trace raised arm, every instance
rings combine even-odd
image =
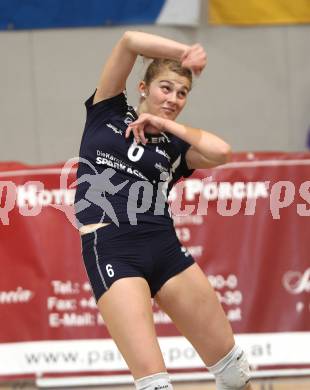
[[[114,48],[103,68],[99,81],[94,99],[94,103],[114,96],[120,93],[125,89],[127,79],[133,67],[138,55],[142,55],[146,57],[155,58],[165,58],[181,60],[186,57],[186,54],[190,47],[184,44],[155,35],[134,31],[126,31],[123,35]]]

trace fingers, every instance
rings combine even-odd
[[[137,143],[143,142],[144,146],[147,142],[147,140],[145,137],[145,133],[154,134],[159,134],[164,128],[164,123],[163,119],[154,115],[148,114],[143,112],[135,122],[130,123],[125,133],[125,137],[128,138],[131,132],[132,132],[135,139]]]
[[[186,60],[191,50],[191,47],[188,47],[188,50],[187,48],[181,57],[180,62],[181,60],[181,63]]]
[[[139,137],[141,141],[144,145],[147,143],[147,139],[145,137],[144,130],[141,129],[138,131]]]
[[[144,146],[147,142],[147,139],[145,138],[144,129],[139,123],[139,125],[132,123],[127,127],[125,134],[126,139],[127,138],[129,137],[131,132],[132,132],[136,142],[138,145],[141,141]]]
[[[182,66],[191,69],[196,76],[199,76],[200,74],[203,70],[207,63],[207,56],[206,52],[203,47],[199,44],[196,44],[191,46],[182,54],[181,61]]]

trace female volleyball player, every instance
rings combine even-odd
[[[154,35],[132,31],[124,34],[116,45],[104,66],[96,91],[86,102],[87,118],[80,149],[80,161],[78,169],[78,185],[75,199],[77,220],[81,234],[83,259],[100,312],[111,335],[123,356],[134,378],[137,390],[172,389],[155,332],[153,320],[151,297],[167,313],[180,331],[192,344],[210,371],[214,373],[218,390],[233,390],[249,388],[249,369],[244,353],[235,344],[231,328],[217,297],[207,278],[188,252],[180,244],[176,236],[166,200],[171,187],[179,178],[188,176],[197,168],[209,168],[228,162],[230,155],[230,146],[218,137],[203,130],[182,125],[175,120],[186,104],[192,84],[192,74],[199,75],[206,65],[206,53],[200,44],[190,46]],[[139,86],[141,97],[137,111],[128,105],[125,93],[126,82],[138,55],[154,59]]]

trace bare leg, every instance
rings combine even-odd
[[[148,284],[143,278],[137,277],[119,279],[110,288],[99,300],[98,307],[103,318],[112,337],[125,360],[134,378],[137,379],[157,373],[166,371],[165,365],[156,335],[153,319],[150,290]]]
[[[234,345],[234,340],[232,330],[230,325],[214,291],[207,278],[196,263],[181,273],[170,279],[165,284],[155,296],[156,301],[161,308],[168,314],[182,334],[188,339],[197,351],[206,365],[210,366],[214,364],[229,352]]]
[[[159,306],[168,314],[179,330],[191,343],[207,366],[212,366],[231,351],[235,343],[232,330],[230,324],[218,299],[215,292],[204,273],[196,263],[181,273],[172,278],[165,283],[156,295],[155,299]],[[249,384],[245,389],[252,390]]]

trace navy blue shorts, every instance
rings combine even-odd
[[[176,235],[173,225],[161,225],[142,223],[136,225],[122,224],[118,227],[112,223],[110,225],[99,228],[94,232],[85,234],[81,236],[82,246],[82,254],[85,266],[94,295],[97,301],[102,295],[116,280],[127,277],[143,277],[148,283],[153,298],[167,280],[191,266],[195,261],[187,250],[180,243]]]

